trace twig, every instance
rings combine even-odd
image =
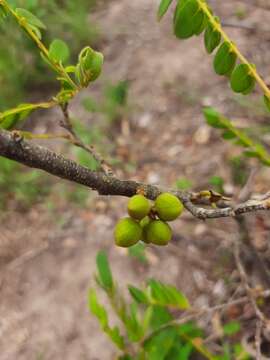
[[[194,193],[190,192],[165,189],[158,186],[151,185],[130,180],[122,180],[110,175],[100,172],[93,171],[48,149],[35,144],[25,139],[17,134],[0,129],[0,155],[28,166],[29,167],[40,169],[58,177],[78,183],[97,191],[101,195],[114,195],[131,197],[136,194],[138,190],[142,190],[147,198],[153,200],[162,192],[168,191],[174,194],[180,199],[187,210],[195,217],[199,219],[211,219],[225,217],[234,217],[238,215],[261,211],[270,210],[270,198],[259,200],[252,199],[246,202],[224,208],[207,209],[197,206],[198,200],[195,206],[193,202],[194,197]]]
[[[270,287],[270,273],[267,266],[262,258],[253,244],[249,234],[249,231],[246,219],[243,215],[239,216],[236,216],[235,219],[237,223],[239,228],[240,242],[241,244],[246,245],[247,249],[250,253],[252,256],[257,271],[258,271],[261,278],[265,284],[269,287]]]
[[[250,297],[247,295],[240,298],[228,302],[213,306],[214,307],[207,307],[199,309],[193,309],[189,311],[182,317],[178,319],[172,319],[174,320],[168,322],[157,329],[153,331],[144,338],[143,338],[141,342],[144,343],[158,333],[168,328],[180,325],[197,318],[210,313],[218,311],[223,310],[232,306],[234,306],[242,304],[249,301]],[[255,297],[262,297],[266,298],[270,296],[270,290],[265,290],[267,291],[258,292]]]
[[[256,354],[256,360],[262,360],[261,346],[262,338],[261,340],[262,330],[263,324],[261,320],[258,320],[256,324],[255,342]]]
[[[256,31],[256,29],[254,27],[246,25],[246,24],[237,23],[226,21],[222,21],[222,26],[225,27],[237,28],[250,31]]]
[[[253,308],[256,315],[259,320],[266,324],[268,323],[268,320],[261,311],[257,305],[253,292],[253,290],[249,285],[248,278],[243,265],[240,258],[240,242],[237,238],[234,243],[234,256],[237,268],[243,285],[246,291],[248,297],[251,303]]]
[[[79,137],[76,133],[72,125],[72,124],[69,113],[68,107],[68,103],[66,103],[61,105],[61,107],[64,117],[63,121],[60,122],[61,126],[69,132],[72,138],[71,140],[72,144],[81,148],[93,156],[93,158],[97,161],[100,166],[100,168],[105,174],[109,175],[113,175],[113,172],[111,168],[106,162],[104,158],[97,152],[93,145],[86,145]]]

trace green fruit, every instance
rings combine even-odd
[[[114,234],[115,239],[115,243],[117,246],[124,247],[129,247],[137,243],[142,237],[142,229],[140,225],[134,220],[130,218],[123,218],[116,224]]]
[[[155,209],[158,214],[159,218],[164,221],[172,221],[176,219],[182,212],[184,208],[183,205],[179,199],[175,196],[169,193],[163,193],[157,197],[155,201]]]
[[[147,239],[147,230],[146,232],[147,227],[151,221],[151,219],[147,216],[145,217],[140,221],[140,225],[142,229],[142,240],[146,243],[150,243]]]
[[[129,215],[135,219],[140,220],[147,216],[151,208],[150,202],[142,195],[133,195],[135,196],[131,197],[128,203],[128,211]]]
[[[168,244],[172,237],[172,231],[169,225],[166,223],[160,220],[153,220],[147,225],[145,229],[146,233],[146,240],[148,243],[152,243],[158,245],[163,246]]]

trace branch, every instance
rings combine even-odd
[[[48,149],[35,144],[26,140],[16,132],[10,132],[0,129],[0,156],[2,156],[18,162],[32,168],[40,169],[48,173],[59,177],[88,187],[97,191],[101,195],[116,195],[130,197],[136,194],[138,190],[143,190],[145,195],[148,199],[153,200],[162,192],[168,191],[174,194],[180,199],[187,210],[194,216],[200,219],[209,219],[225,217],[232,217],[243,214],[257,211],[270,209],[270,195],[257,200],[253,199],[233,207],[232,206],[219,209],[207,209],[196,206],[198,203],[198,199],[194,193],[164,189],[158,186],[151,185],[129,180],[122,180],[110,175],[107,175],[102,172],[96,172],[84,167],[69,159]]]
[[[108,175],[113,175],[113,172],[111,168],[102,157],[96,150],[93,145],[86,145],[80,138],[76,133],[73,127],[70,117],[68,107],[68,103],[66,103],[61,106],[64,118],[64,120],[60,123],[62,127],[68,131],[72,138],[72,143],[76,146],[80,147],[81,148],[87,152],[96,160],[100,167],[101,171]]]

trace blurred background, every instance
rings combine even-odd
[[[237,96],[230,91],[226,79],[215,76],[212,66],[212,58],[206,54],[202,37],[180,42],[172,34],[172,12],[160,23],[156,22],[157,0],[82,0],[76,1],[38,0],[10,1],[13,5],[26,8],[38,16],[48,27],[43,39],[47,45],[55,37],[65,40],[69,45],[74,63],[81,48],[88,45],[104,53],[105,63],[102,76],[70,104],[76,130],[85,142],[94,145],[113,167],[118,176],[185,190],[211,189],[236,198],[252,172],[256,172],[251,186],[254,193],[263,193],[269,190],[270,170],[258,164],[256,160],[242,157],[242,149],[225,142],[217,131],[206,124],[201,111],[204,106],[213,106],[270,148],[269,118],[260,99],[259,90],[249,97]],[[174,223],[174,240],[167,248],[137,246],[130,251],[115,248],[113,240],[113,227],[118,219],[125,215],[126,199],[100,196],[86,188],[63,181],[36,170],[32,170],[0,157],[0,360],[23,359],[112,359],[115,351],[86,307],[87,289],[94,283],[95,255],[99,249],[107,250],[114,274],[122,287],[128,283],[141,284],[146,278],[153,277],[174,284],[183,291],[194,305],[203,306],[225,301],[234,290],[235,268],[228,243],[238,230],[232,219],[199,221],[186,212],[179,220]],[[50,98],[57,90],[54,75],[42,61],[31,42],[11,19],[0,24],[0,112],[21,102],[42,101]],[[250,61],[255,64],[266,82],[270,84],[270,6],[267,0],[224,1],[210,0],[211,4],[231,37]],[[61,112],[57,109],[36,112],[20,127],[38,133],[60,131]],[[41,143],[58,151],[92,169],[96,168],[95,160],[82,150],[61,141],[46,141]],[[248,217],[249,230],[257,246],[268,243],[269,222],[263,213]]]

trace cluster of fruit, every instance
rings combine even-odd
[[[162,246],[167,245],[172,237],[172,232],[171,228],[167,223],[167,221],[172,221],[181,215],[184,207],[180,200],[175,196],[169,193],[163,193],[158,196],[153,204],[144,196],[140,194],[135,195],[131,197],[128,203],[128,212],[130,216],[120,220],[116,225],[114,233],[116,246],[125,247],[129,247],[141,240],[147,243],[151,243]]]

